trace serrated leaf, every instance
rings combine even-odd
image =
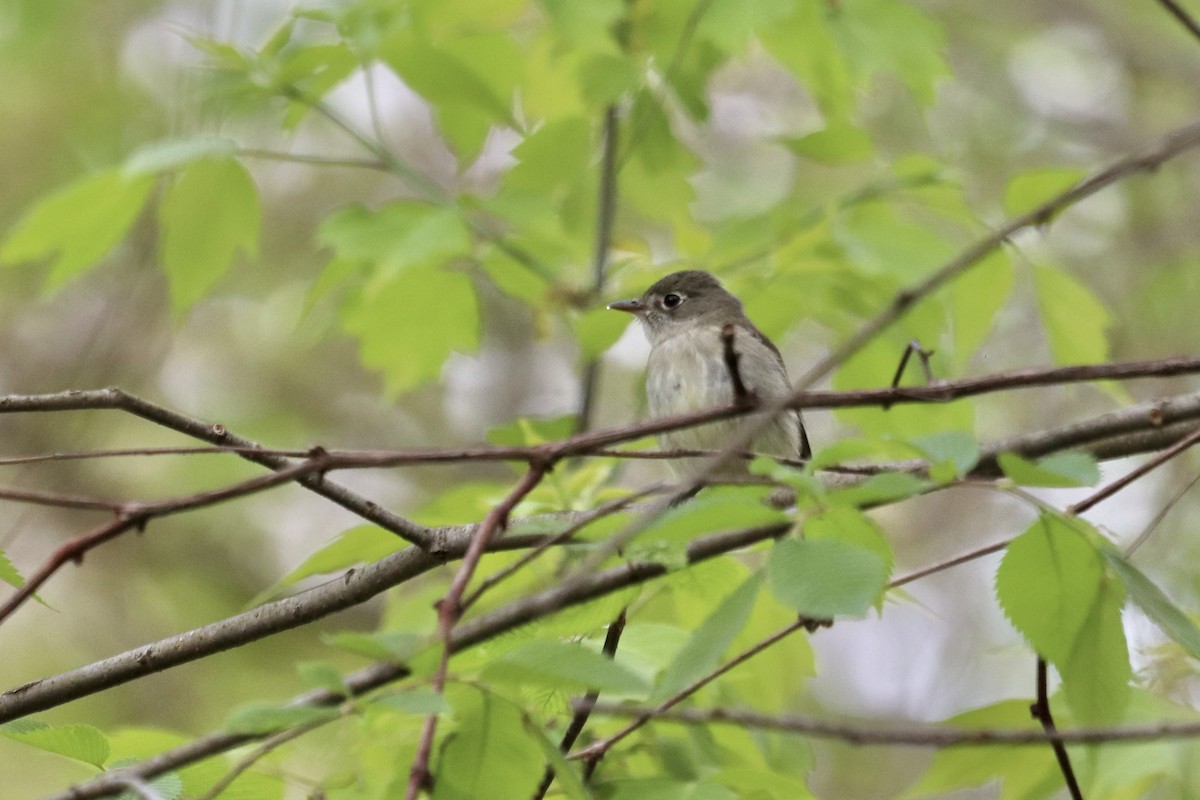
[[[1121,617],[1124,595],[1121,585],[1105,572],[1105,562],[1095,544],[1077,527],[1085,524],[1045,514],[1009,546],[996,576],[996,592],[1003,611],[1039,655],[1054,664],[1063,680],[1063,692],[1076,718],[1086,724],[1119,720],[1127,700],[1131,670]]]
[[[470,279],[460,273],[427,266],[408,269],[350,303],[344,314],[345,329],[359,340],[361,359],[364,365],[381,373],[388,393],[394,396],[439,376],[445,359],[454,351],[471,352],[478,346],[479,326],[477,302]]]
[[[565,689],[610,691],[625,694],[640,694],[648,690],[648,684],[634,672],[601,654],[581,646],[554,641],[534,641],[503,654],[489,663],[484,672],[485,677],[496,680]]]
[[[942,431],[915,439],[912,443],[935,465],[944,462],[950,462],[953,467],[953,475],[963,476],[976,466],[980,457],[979,443],[973,435],[964,431]]]
[[[1012,261],[1006,250],[999,250],[991,253],[981,262],[954,280],[948,290],[949,299],[948,304],[954,339],[953,361],[955,374],[960,373],[987,337],[1000,310],[1010,296],[1014,281]]]
[[[204,159],[188,167],[165,195],[159,210],[159,220],[162,234],[160,256],[162,267],[169,279],[173,307],[178,311],[185,310],[201,298],[231,268],[235,255],[240,251],[252,257],[257,252],[261,215],[257,190],[249,173],[235,160]]]
[[[0,247],[0,263],[9,264],[53,258],[47,286],[57,288],[96,263],[122,239],[139,214],[154,183],[152,176],[127,177],[117,169],[110,169],[83,178],[58,190],[37,202],[14,227]]]
[[[1085,176],[1084,170],[1069,168],[1044,168],[1030,171],[1016,176],[1010,180],[1004,194],[1004,206],[1006,213],[1012,216],[1020,215],[1032,210],[1074,185]]]
[[[1077,451],[1069,451],[1050,455],[1034,463],[1014,453],[1001,453],[997,458],[997,462],[1004,474],[1019,485],[1064,488],[1096,485],[1100,478],[1099,466],[1092,455]]]
[[[459,724],[445,740],[437,765],[433,793],[433,800],[475,800],[486,797],[490,800],[528,800],[539,782],[543,769],[542,748],[526,733],[521,711],[507,701],[490,693],[470,690],[454,698],[455,717]]]
[[[1071,275],[1060,269],[1039,265],[1034,272],[1039,311],[1050,348],[1056,363],[1069,365],[1101,363],[1108,359],[1107,331],[1112,322],[1111,315],[1090,290]]]
[[[103,733],[91,725],[79,724],[49,725],[34,719],[27,718],[0,725],[0,735],[33,747],[99,767],[103,766],[110,753],[109,743]]]
[[[755,573],[730,593],[695,632],[684,647],[680,650],[656,685],[654,696],[661,699],[672,695],[717,666],[721,657],[735,637],[743,628],[754,606],[761,584],[761,576]]]
[[[1133,602],[1166,634],[1194,658],[1200,659],[1200,629],[1189,615],[1181,609],[1152,581],[1136,567],[1114,550],[1106,548],[1102,552],[1109,564],[1123,581]]]
[[[1103,565],[1095,547],[1077,530],[1057,516],[1042,515],[1029,529],[1009,544],[995,578],[997,598],[1006,615],[1040,655],[1057,664],[1069,655],[1099,592],[1103,573]]]
[[[1132,673],[1121,615],[1125,595],[1117,582],[1108,577],[1102,584],[1091,606],[1080,635],[1066,659],[1056,664],[1063,682],[1062,690],[1075,717],[1083,724],[1113,723],[1122,719],[1128,699]]]
[[[870,476],[852,486],[831,491],[828,495],[831,501],[840,505],[864,508],[896,502],[920,494],[929,488],[929,482],[912,474],[903,472],[891,472]]]
[[[232,733],[256,735],[264,734],[311,723],[336,719],[342,713],[335,707],[289,706],[257,703],[244,706],[231,713],[225,724],[225,729]]]
[[[12,586],[19,589],[24,583],[24,579],[11,561],[4,552],[0,549],[0,579]]]
[[[231,158],[236,154],[238,148],[236,140],[210,136],[189,137],[169,139],[151,143],[138,148],[127,158],[123,166],[124,175],[132,177],[159,173],[189,165],[200,160],[214,157]]]
[[[397,201],[372,210],[356,205],[339,210],[323,221],[318,234],[319,242],[335,249],[340,259],[355,262],[365,262],[375,265],[377,278],[385,278],[414,266],[441,262],[468,253],[471,246],[470,233],[457,210],[412,201]]]
[[[440,129],[464,162],[472,162],[479,153],[492,125],[519,127],[511,112],[511,91],[515,86],[521,63],[519,47],[508,36],[497,34],[455,38],[436,45],[419,36],[406,32],[383,47],[381,55],[406,83],[425,98],[436,110]],[[450,45],[473,48],[469,59],[446,48]]]
[[[860,616],[866,613],[879,599],[885,587],[888,570],[884,560],[876,553],[853,543],[831,539],[816,540],[783,540],[776,543],[767,564],[767,573],[772,590],[780,601],[794,608],[802,615],[816,619],[827,619],[842,615]]]
[[[823,540],[836,540],[846,542],[868,550],[878,556],[885,567],[885,581],[890,576],[894,563],[894,555],[891,546],[879,526],[859,508],[831,503],[828,508],[807,518],[803,525],[803,535],[806,540],[816,541]]]
[[[257,605],[267,598],[275,596],[283,589],[311,576],[327,574],[340,571],[359,564],[374,562],[405,547],[406,543],[393,534],[375,525],[360,525],[338,534],[330,543],[311,554],[297,567],[261,593],[250,604]]]

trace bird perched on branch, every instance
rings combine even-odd
[[[716,278],[705,271],[689,270],[670,274],[652,285],[640,298],[611,303],[607,308],[634,314],[643,326],[651,345],[646,378],[646,390],[650,414],[657,418],[747,401],[750,392],[765,404],[790,394],[790,385],[782,358],[776,346],[746,317],[739,299],[724,289]],[[787,410],[762,430],[753,441],[754,452],[791,458],[808,459],[812,453],[799,412]],[[720,450],[728,445],[745,419],[730,419],[661,434],[660,445],[666,449]],[[740,464],[735,471],[745,473]]]

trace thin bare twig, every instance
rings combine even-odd
[[[281,470],[222,488],[148,504],[124,504],[119,507],[117,517],[85,534],[73,538],[58,547],[43,563],[0,607],[0,623],[7,619],[62,567],[69,562],[81,562],[85,554],[96,547],[130,530],[143,530],[150,520],[215,504],[261,491],[291,482],[325,469],[325,463],[318,458],[296,464]]]
[[[1184,26],[1184,28],[1196,38],[1200,40],[1200,24],[1189,14],[1174,0],[1156,0],[1162,6]]]
[[[1188,493],[1200,482],[1200,472],[1183,487],[1164,504],[1142,531],[1124,551],[1125,558],[1129,559],[1149,538],[1169,513],[1182,499]]]
[[[293,728],[280,731],[268,737],[260,746],[240,760],[198,800],[214,800],[238,777],[267,755],[287,743],[331,722],[336,718],[316,720]]]
[[[463,612],[462,599],[481,558],[488,548],[493,537],[507,526],[509,516],[513,508],[538,485],[544,476],[553,466],[552,462],[539,461],[530,463],[529,468],[503,501],[491,509],[481,522],[445,595],[438,605],[438,626],[442,647],[438,668],[431,679],[431,688],[438,693],[443,693],[448,673],[452,633]],[[422,790],[431,787],[432,776],[430,762],[438,718],[438,714],[429,714],[423,724],[406,791],[406,800],[416,800]]]
[[[1084,513],[1093,506],[1121,490],[1159,466],[1200,442],[1200,430],[1197,430],[1168,449],[1157,455],[1145,464],[1141,465],[1120,478],[1103,487],[1098,491],[1081,501],[1070,506],[1065,510],[1069,514],[1078,515]]]
[[[816,738],[837,740],[856,745],[890,745],[935,748],[997,746],[1043,746],[1051,741],[1072,744],[1098,744],[1139,743],[1167,739],[1200,737],[1200,722],[1168,722],[1145,725],[1087,729],[1057,730],[1053,734],[1037,729],[965,729],[946,726],[915,725],[908,727],[891,727],[879,720],[854,723],[796,715],[774,716],[741,709],[672,709],[660,713],[649,707],[597,702],[593,714],[636,719],[650,713],[654,721],[693,725],[730,724],[750,728],[786,732]]]
[[[599,691],[593,690],[588,692],[576,706],[573,717],[560,742],[560,750],[564,753],[568,753],[582,732],[591,714],[591,709],[599,698]],[[613,659],[626,624],[627,609],[623,609],[608,629],[602,651],[608,658]],[[538,788],[533,795],[533,800],[541,800],[552,784],[555,776],[555,771],[552,765],[548,765]],[[590,778],[593,761],[585,774],[585,779]]]
[[[611,103],[605,110],[602,136],[603,140],[597,203],[597,219],[593,252],[593,269],[592,292],[595,297],[601,297],[605,287],[609,254],[611,248],[617,201],[617,171],[616,159],[619,137],[618,107]],[[576,432],[586,431],[591,427],[594,403],[600,371],[600,361],[597,357],[591,359],[584,365],[581,386],[581,402],[576,424]]]
[[[1064,742],[1055,738],[1057,731],[1050,708],[1047,684],[1047,662],[1039,656],[1037,660],[1036,677],[1036,701],[1030,707],[1030,715],[1040,723],[1049,740],[1072,800],[1083,800],[1083,796],[1076,777]]]
[[[116,388],[86,391],[72,391],[42,395],[14,395],[0,396],[0,413],[35,412],[94,409],[118,409],[212,445],[236,447],[241,458],[277,471],[290,468],[294,462],[282,457],[261,453],[258,443],[233,434],[222,425],[207,423],[155,404]],[[432,537],[428,529],[384,509],[377,504],[328,479],[319,473],[300,476],[297,483],[410,542],[426,547],[430,546]]]

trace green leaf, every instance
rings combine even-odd
[[[540,4],[545,10],[554,31],[565,42],[581,50],[618,53],[619,47],[614,35],[614,26],[624,13],[624,3],[620,0],[540,0]]]
[[[16,588],[20,588],[24,583],[24,579],[3,550],[0,550],[0,580],[1,580]]]
[[[942,236],[897,214],[891,203],[883,201],[871,201],[857,204],[844,210],[837,220],[835,235],[855,265],[877,275],[890,275],[907,282],[924,277],[953,254],[953,248]]]
[[[120,241],[137,218],[154,183],[152,176],[127,177],[117,169],[110,169],[81,179],[40,200],[21,219],[0,247],[0,262],[6,265],[54,257],[47,285],[56,289],[97,262]]]
[[[432,800],[476,800],[481,797],[493,800],[528,800],[540,780],[544,765],[541,746],[526,733],[523,717],[519,709],[507,701],[490,693],[472,690],[459,693],[452,701],[458,726],[445,741],[436,768]]]
[[[534,641],[503,654],[489,663],[484,672],[486,678],[508,682],[567,689],[608,691],[624,694],[640,694],[648,690],[648,685],[640,676],[604,655],[581,646],[554,641]]]
[[[1084,724],[1114,723],[1122,719],[1129,697],[1132,672],[1121,614],[1125,597],[1123,588],[1118,581],[1108,578],[1101,585],[1074,647],[1064,660],[1056,664],[1062,680],[1062,688],[1068,704],[1077,719]]]
[[[1064,488],[1096,485],[1100,478],[1099,466],[1092,455],[1081,451],[1069,451],[1050,455],[1034,463],[1014,453],[1001,453],[996,459],[1003,473],[1019,485]]]
[[[990,254],[981,262],[954,280],[948,290],[948,308],[953,330],[954,348],[953,356],[954,374],[961,373],[984,341],[992,328],[997,315],[1009,297],[1014,282],[1012,261],[1007,252],[1000,249]]]
[[[1046,266],[1037,266],[1034,273],[1039,310],[1050,348],[1056,363],[1069,365],[1099,363],[1106,361],[1108,356],[1107,330],[1112,322],[1111,315],[1088,288],[1063,270]]]
[[[330,543],[311,554],[297,567],[260,595],[260,598],[275,595],[282,589],[313,575],[323,575],[344,570],[355,565],[377,561],[405,547],[406,543],[391,532],[374,525],[361,525],[349,529],[337,535]]]
[[[0,726],[0,735],[44,751],[60,755],[99,767],[103,766],[110,753],[109,743],[104,735],[93,726],[82,724],[49,725],[36,719],[24,718]]]
[[[789,518],[783,512],[766,504],[764,499],[770,490],[763,487],[711,487],[692,500],[669,510],[639,535],[636,547],[654,549],[660,557],[662,548],[676,552],[682,557],[682,547],[696,538],[705,534],[743,529],[787,522]],[[652,558],[656,553],[647,553]]]
[[[974,468],[979,461],[980,451],[978,442],[973,435],[964,431],[942,431],[918,438],[912,442],[931,462],[935,466],[948,461],[952,469],[951,477],[964,475]]]
[[[382,372],[388,394],[395,395],[411,389],[438,376],[447,357],[454,351],[472,351],[478,346],[479,330],[477,302],[470,279],[462,274],[434,267],[412,267],[357,298],[344,313],[344,324],[347,331],[359,339],[361,359],[365,366]]]
[[[596,54],[584,61],[579,70],[580,87],[584,98],[596,108],[604,107],[615,102],[625,95],[637,89],[644,81],[643,68],[639,62],[625,55]]]
[[[526,137],[513,149],[512,155],[518,162],[505,174],[504,183],[506,188],[533,192],[546,192],[555,191],[584,177],[592,162],[594,147],[590,120],[576,116],[548,122]]]
[[[873,142],[866,132],[850,125],[838,125],[797,138],[785,140],[784,144],[794,153],[822,164],[843,165],[861,162],[870,158],[874,152]]]
[[[406,691],[393,693],[381,696],[371,701],[372,706],[377,706],[407,714],[424,715],[436,714],[441,715],[447,713],[452,709],[444,696],[427,687],[423,687]]]
[[[1018,216],[1034,209],[1079,182],[1085,175],[1084,170],[1069,168],[1045,168],[1030,171],[1016,176],[1010,181],[1005,191],[1004,200],[1005,211],[1012,216]]]
[[[877,524],[857,507],[831,504],[828,508],[807,518],[803,525],[803,535],[806,540],[814,541],[825,540],[835,540],[849,543],[867,550],[879,557],[885,567],[885,580],[890,576],[894,563],[894,556],[890,543]]]
[[[929,482],[914,475],[903,472],[894,472],[873,475],[858,483],[849,487],[835,489],[829,493],[830,500],[840,505],[863,508],[892,503],[923,493],[930,487]]]
[[[695,632],[685,646],[675,657],[655,687],[655,698],[662,699],[671,696],[717,666],[721,657],[735,637],[743,628],[753,608],[761,586],[761,577],[756,574],[747,579],[737,589],[730,593]]]
[[[340,259],[377,265],[376,275],[384,279],[416,265],[439,263],[456,256],[466,255],[471,249],[470,233],[457,210],[411,201],[396,201],[373,211],[356,205],[335,212],[322,223],[318,235],[319,241],[335,250]]]
[[[1200,659],[1200,627],[1142,572],[1113,549],[1105,548],[1102,553],[1109,564],[1123,581],[1133,602],[1166,634],[1184,648],[1186,652],[1194,658]]]
[[[273,733],[280,730],[322,721],[330,721],[339,717],[341,713],[337,707],[321,707],[281,705],[256,703],[247,705],[232,712],[225,723],[225,729],[232,733],[253,735]]]
[[[296,664],[297,673],[305,686],[317,689],[323,689],[333,693],[343,695],[347,693],[345,684],[340,671],[331,664],[324,662],[303,662]]]
[[[424,97],[436,110],[440,129],[463,161],[470,162],[478,155],[492,126],[519,127],[511,112],[512,91],[516,85],[522,61],[520,48],[510,37],[500,34],[484,34],[469,37],[461,36],[436,45],[409,31],[385,45],[381,52],[383,58],[409,86]],[[452,41],[454,47],[466,49],[469,53],[455,53],[447,48]]]
[[[945,36],[940,25],[919,8],[901,0],[847,0],[839,6],[839,13],[831,16],[833,30],[847,59],[865,80],[877,72],[889,73],[903,82],[916,98],[928,105],[934,101],[937,80],[951,74],[941,55],[945,47]]]
[[[540,418],[521,417],[509,422],[490,428],[487,432],[487,441],[493,444],[503,446],[522,447],[539,444],[569,437],[574,430],[577,418],[573,414],[554,417]]]
[[[860,616],[866,613],[879,599],[885,587],[888,570],[886,563],[877,553],[854,543],[832,539],[815,540],[781,540],[775,546],[768,561],[767,572],[772,590],[780,601],[794,608],[802,615],[816,619],[826,619],[841,615]]]
[[[525,732],[541,749],[544,759],[553,769],[555,777],[554,786],[566,796],[575,800],[588,800],[594,796],[584,781],[582,775],[582,763],[577,760],[569,762],[557,744],[548,738],[544,729],[526,717],[523,718]]]
[[[168,139],[144,145],[132,153],[126,160],[123,166],[123,173],[128,177],[156,174],[192,164],[201,160],[215,157],[225,159],[232,158],[238,151],[237,141],[231,139],[209,136],[188,137]]]
[[[1070,653],[1099,592],[1103,574],[1103,564],[1095,547],[1077,530],[1057,516],[1042,515],[1027,531],[1010,543],[996,576],[996,594],[1005,614],[1039,654],[1058,665]]]
[[[169,278],[173,307],[178,311],[185,310],[201,298],[229,269],[238,250],[252,257],[257,251],[261,218],[258,195],[252,177],[237,161],[206,159],[189,166],[165,195],[160,207],[159,218],[162,234],[160,256],[163,268]]]
[[[1003,747],[981,748],[940,748],[918,782],[900,795],[901,800],[918,800],[950,793],[954,791],[1000,781],[1003,787],[1003,798],[1045,797],[1047,793],[1033,794],[1032,788],[1041,785],[1048,775],[1056,779],[1055,790],[1062,787],[1062,779],[1052,751],[1047,747]],[[1038,726],[1029,713],[1029,700],[1012,699],[968,711],[945,720],[946,725],[967,729],[1036,730]]]
[[[621,317],[605,308],[596,308],[581,314],[575,321],[575,331],[580,343],[580,359],[585,362],[593,360],[613,345],[629,325],[629,320]]]
[[[1072,710],[1082,723],[1110,721],[1120,718],[1128,695],[1128,683],[1131,672],[1121,619],[1124,596],[1120,584],[1104,571],[1105,562],[1097,548],[1078,527],[1086,524],[1044,514],[1023,534],[1010,544],[996,576],[996,595],[1005,614],[1038,654],[1055,665],[1063,681],[1063,691]]]
[[[322,635],[322,640],[327,644],[358,655],[377,660],[385,660],[403,663],[407,661],[416,653],[427,645],[428,641],[427,637],[404,631],[381,631],[373,633],[347,632]]]

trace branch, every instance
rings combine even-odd
[[[322,585],[226,619],[188,631],[76,669],[19,686],[0,695],[0,723],[57,706],[154,673],[289,630],[362,603],[384,591],[463,555],[477,526],[467,525],[430,531],[434,545],[429,552],[412,546],[359,569],[352,569]],[[1157,421],[1194,419],[1200,415],[1200,397],[1190,396],[1108,415],[1058,431],[1062,449],[1077,446],[1079,437],[1088,440],[1141,426],[1168,435],[1172,428],[1157,429]],[[617,567],[568,589],[556,586],[557,598],[541,597],[530,602],[555,610],[555,603],[577,603],[666,573],[666,566],[644,563]],[[453,649],[462,649],[536,618],[537,608],[507,606],[458,629]],[[755,529],[699,538],[689,548],[689,560],[693,562],[779,535],[783,529]],[[895,587],[1003,549],[1008,541],[994,544],[910,574],[893,582]],[[984,452],[1007,450],[1032,456],[1045,454],[1046,436],[1041,432],[1004,441],[1003,447],[986,446]],[[495,549],[507,550],[541,546],[549,539],[543,536],[515,536],[511,533],[495,544]],[[596,512],[574,512],[559,516],[568,526]],[[1119,447],[1122,456],[1145,451]],[[1103,445],[1109,448],[1121,440],[1108,438]],[[1141,444],[1147,441],[1137,433],[1131,437]]]
[[[1161,5],[1185,27],[1195,38],[1200,39],[1200,24],[1192,17],[1174,0],[1156,0]]]
[[[216,733],[159,754],[136,764],[107,772],[92,780],[74,786],[44,800],[87,800],[116,794],[126,788],[131,780],[147,780],[254,741],[258,741],[290,728],[283,727],[252,734]],[[345,695],[325,690],[317,690],[294,698],[288,705],[295,707],[322,707],[335,706],[347,699],[360,696],[372,690],[408,676],[410,671],[405,666],[384,663],[374,665],[345,677],[343,682],[346,690]]]
[[[617,175],[616,156],[618,147],[619,129],[618,110],[616,104],[610,104],[605,110],[603,130],[603,147],[601,159],[597,205],[597,217],[593,255],[593,272],[592,291],[597,297],[603,294],[616,212],[617,190]],[[600,371],[600,361],[597,357],[590,359],[584,367],[581,385],[581,400],[575,432],[585,431],[591,427],[594,400]]]
[[[1050,709],[1047,683],[1047,662],[1039,656],[1037,660],[1036,677],[1036,702],[1030,706],[1030,713],[1033,718],[1039,721],[1045,734],[1049,737],[1052,748],[1072,800],[1083,800],[1083,796],[1073,769],[1066,746],[1063,741],[1053,738],[1058,732]]]
[[[623,718],[637,718],[649,714],[654,721],[692,725],[731,724],[743,727],[794,733],[814,738],[838,740],[856,745],[888,745],[939,748],[970,746],[1010,746],[1019,745],[1042,746],[1051,742],[1074,744],[1138,743],[1166,739],[1200,737],[1200,722],[1173,723],[1169,722],[1144,725],[1087,729],[1056,730],[1052,733],[1040,730],[982,729],[969,730],[940,726],[921,725],[888,729],[886,722],[878,720],[858,724],[798,715],[772,716],[751,711],[721,708],[708,710],[676,709],[660,712],[651,707],[596,703],[592,713]]]
[[[327,467],[323,458],[314,458],[265,475],[216,490],[198,493],[149,504],[125,504],[119,507],[116,519],[80,536],[74,537],[58,547],[51,555],[0,607],[0,623],[7,619],[62,567],[69,562],[81,563],[84,555],[96,547],[130,530],[142,530],[153,519],[216,504],[285,484],[322,471]]]
[[[590,716],[592,708],[600,696],[597,689],[588,692],[576,707],[574,715],[560,742],[559,748],[564,754],[569,752],[583,730]],[[609,626],[602,651],[609,659],[613,659],[626,624],[627,609],[623,609]],[[542,800],[554,780],[555,772],[553,765],[548,765],[538,788],[534,793],[533,800]],[[584,776],[585,781],[589,779],[596,763],[594,760],[589,762]]]
[[[721,338],[723,346],[723,360],[733,388],[734,404],[740,406],[757,405],[757,399],[746,386],[741,375],[739,364],[741,356],[734,348],[736,331],[735,326],[731,323],[725,325],[721,331]]]
[[[262,448],[256,442],[235,435],[219,424],[209,424],[134,396],[116,388],[86,391],[69,391],[55,394],[0,396],[0,413],[33,412],[96,409],[118,409],[199,440],[216,445],[234,445],[244,459],[276,471],[289,468],[293,463],[285,458],[253,452]],[[358,494],[317,474],[302,476],[297,483],[412,543],[428,547],[432,537],[428,529],[390,512]]]

